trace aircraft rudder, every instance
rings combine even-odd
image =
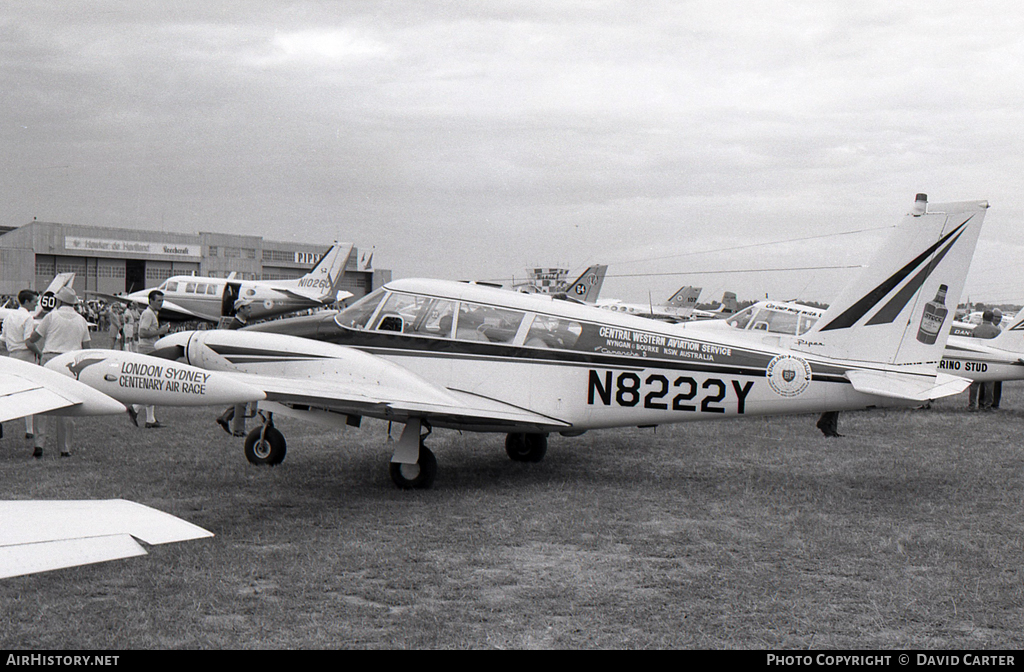
[[[588,303],[595,303],[598,299],[607,269],[607,265],[596,264],[589,267],[571,284],[565,293],[570,297]]]
[[[923,193],[915,203],[914,208],[892,232],[857,278],[844,289],[811,331],[797,341],[796,348],[837,358],[893,364],[926,364],[940,360],[953,320],[953,309],[959,300],[988,204],[984,200],[928,205]]]

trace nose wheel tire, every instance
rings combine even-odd
[[[505,441],[506,452],[510,459],[519,462],[540,462],[546,453],[547,445],[547,435],[532,433],[509,433]]]
[[[437,470],[437,463],[436,458],[430,450],[421,444],[417,463],[411,464],[392,462],[389,467],[391,477],[396,486],[401,489],[429,489],[433,484]]]
[[[271,466],[279,464],[284,460],[286,453],[286,443],[282,433],[274,427],[261,426],[254,429],[248,434],[244,443],[244,450],[246,458],[251,464]]]

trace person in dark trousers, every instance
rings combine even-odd
[[[982,382],[974,381],[969,388],[969,400],[968,411],[991,411],[993,400],[992,394],[994,385],[990,382]],[[994,338],[1000,334],[1000,329],[993,324],[994,314],[992,310],[984,310],[982,317],[982,323],[972,330],[972,337],[977,338],[990,339]]]
[[[826,411],[821,414],[816,424],[817,428],[827,437],[843,437],[838,432],[838,423],[839,411]]]
[[[991,408],[998,411],[1001,398],[1002,380],[998,380],[992,382],[992,403]],[[999,309],[993,309],[993,325],[1001,331],[1002,314]]]

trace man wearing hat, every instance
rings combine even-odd
[[[28,347],[41,358],[41,363],[45,365],[53,357],[70,351],[89,348],[91,339],[87,321],[74,308],[79,302],[77,295],[71,287],[65,286],[59,290],[55,296],[58,307],[43,317],[28,340]],[[70,457],[73,434],[74,421],[68,416],[56,416],[57,442],[61,457]],[[32,457],[41,458],[49,419],[44,416],[36,416],[36,435],[39,439]]]

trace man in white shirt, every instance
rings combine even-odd
[[[89,348],[91,339],[87,321],[73,308],[80,301],[72,288],[65,286],[58,291],[55,297],[58,307],[42,318],[27,342],[29,348],[40,356],[41,363],[45,365],[53,357],[70,351]],[[57,442],[61,457],[70,457],[74,425],[72,417],[56,415]],[[36,424],[37,443],[32,457],[42,457],[42,448],[45,438],[48,421],[45,416],[38,416]]]
[[[32,363],[38,363],[38,359],[35,353],[28,348],[27,341],[34,331],[35,325],[33,318],[38,304],[38,294],[30,289],[23,289],[18,294],[19,309],[6,315],[3,321],[2,328],[3,340],[10,356],[13,358]],[[25,439],[31,439],[35,438],[34,420],[33,416],[25,416]],[[36,447],[41,449],[41,444],[37,440]]]
[[[152,290],[148,296],[148,305],[141,315],[138,325],[138,353],[151,354],[155,348],[155,342],[161,337],[169,333],[169,325],[159,326],[158,312],[162,306],[164,294],[159,290]],[[132,409],[137,413],[140,408],[144,408],[146,412],[145,428],[159,428],[164,426],[155,418],[155,409],[153,405],[140,406],[136,405]]]

